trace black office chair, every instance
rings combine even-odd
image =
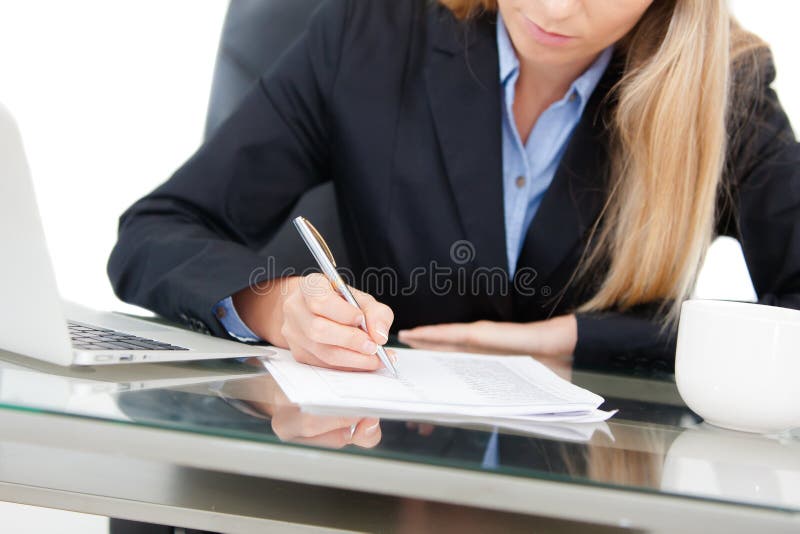
[[[233,111],[258,77],[269,69],[305,28],[313,11],[321,4],[322,0],[231,0],[224,24],[216,64],[206,123],[206,138],[210,135]]]
[[[259,77],[270,69],[284,52],[302,33],[315,9],[321,4],[323,0],[231,0],[224,24],[215,69],[206,125],[207,138],[234,110]],[[264,250],[258,251],[266,257],[278,250],[285,256],[291,249],[292,255],[298,254],[296,262],[290,257],[286,263],[292,265],[303,265],[307,263],[307,252],[290,220],[299,214],[309,218],[324,236],[340,265],[348,266],[333,184],[328,183],[314,188],[302,196],[287,219]]]

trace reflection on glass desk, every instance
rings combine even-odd
[[[605,397],[603,409],[620,411],[601,431],[567,434],[545,428],[529,433],[503,431],[486,426],[463,426],[423,420],[403,421],[379,419],[378,414],[312,414],[291,404],[258,360],[135,365],[102,369],[62,369],[6,353],[0,353],[0,407],[13,410],[28,410],[163,429],[292,447],[332,449],[343,455],[378,458],[478,472],[659,495],[670,495],[750,506],[789,513],[795,521],[800,513],[800,432],[774,436],[758,436],[719,429],[705,424],[681,402],[671,375],[654,378],[573,371],[570,380]]]

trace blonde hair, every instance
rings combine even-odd
[[[668,316],[675,320],[681,302],[691,294],[703,258],[712,239],[716,220],[716,206],[726,162],[730,94],[732,86],[732,62],[766,45],[737,25],[728,11],[726,0],[655,0],[632,30],[616,47],[626,61],[622,77],[607,99],[614,105],[608,118],[611,136],[610,184],[606,203],[591,233],[576,275],[589,280],[599,272],[605,273],[597,291],[579,310],[590,311],[613,308],[623,310],[648,302],[674,302]],[[497,9],[496,0],[439,0],[462,20]],[[752,77],[742,76],[742,83],[752,83]]]

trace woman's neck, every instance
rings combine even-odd
[[[526,143],[528,138],[540,115],[551,105],[564,97],[571,84],[596,60],[597,56],[572,64],[561,66],[545,65],[520,58],[520,69],[515,88],[515,95],[513,109],[515,122],[522,142]]]

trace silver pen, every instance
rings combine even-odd
[[[324,239],[310,222],[301,215],[292,220],[296,228],[318,264],[323,273],[328,279],[336,291],[348,302],[360,310],[361,308],[336,269],[336,263],[328,246]],[[394,377],[398,376],[396,369],[382,345],[378,345],[377,354],[381,361]],[[362,318],[360,326],[363,331],[369,333],[365,322]]]

